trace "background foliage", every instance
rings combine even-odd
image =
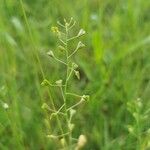
[[[47,79],[54,82],[62,76],[62,70],[57,63],[50,60],[45,54],[50,49],[55,49],[57,44],[54,37],[50,31],[51,26],[56,24],[56,20],[61,20],[72,17],[77,21],[77,29],[73,32],[77,34],[80,26],[88,32],[83,40],[86,45],[85,49],[79,52],[75,59],[81,69],[81,79],[79,83],[76,78],[73,79],[69,89],[79,93],[83,92],[91,96],[90,101],[80,107],[75,119],[76,129],[74,134],[77,138],[82,133],[87,136],[88,142],[85,149],[90,150],[118,150],[123,149],[128,150],[141,149],[143,150],[150,149],[150,123],[149,119],[150,115],[150,37],[150,16],[149,11],[150,5],[150,1],[146,0],[74,0],[23,0],[23,4],[18,0],[0,0],[0,101],[2,105],[0,107],[0,149],[29,149],[33,150],[48,149],[56,149],[57,143],[45,137],[46,133],[46,126],[44,122],[45,116],[41,107],[42,103],[45,101],[49,104],[49,98],[46,91],[42,88],[40,84],[43,80],[40,68],[41,65]],[[58,105],[61,96],[51,90],[56,105]],[[4,102],[9,105],[8,111],[2,107]],[[39,55],[40,65],[37,59],[37,53]]]

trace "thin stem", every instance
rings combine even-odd
[[[38,53],[37,52],[36,48],[32,34],[28,21],[27,17],[23,4],[23,0],[20,0],[20,4],[22,9],[24,19],[29,33],[29,36],[31,40],[34,52],[35,57],[36,56],[40,69],[40,70],[42,74],[43,80],[45,77],[45,75],[43,70],[42,67],[39,57]],[[55,108],[54,99],[53,101],[52,96],[50,92],[50,90],[48,87],[48,94],[49,96],[54,110],[56,111],[56,106]],[[56,117],[58,124],[60,130],[63,135],[63,129],[61,125],[60,120],[57,114]]]
[[[60,87],[60,86],[60,85],[54,84],[48,83],[49,86],[56,87]],[[62,86],[66,86],[65,85],[61,85]]]
[[[74,108],[75,107],[79,105],[83,102],[85,101],[81,99],[79,102],[72,106],[67,109],[68,112],[69,110]]]
[[[70,41],[75,39],[79,37],[78,36],[74,36],[74,37],[68,39],[67,41]]]
[[[60,112],[61,110],[64,106],[64,104],[56,111],[50,108],[47,109],[52,112],[54,113],[52,114],[57,114],[66,115],[62,112]]]
[[[137,149],[141,149],[141,138],[140,131],[141,133],[140,122],[140,111],[138,107],[136,110],[137,116],[136,120],[137,126],[137,137],[138,135],[137,139],[138,139]]]
[[[57,24],[64,28],[66,27],[63,25],[63,24],[58,21],[57,20]]]
[[[54,56],[53,57],[54,59],[59,62],[65,65],[68,65],[66,63],[59,59]]]
[[[68,57],[68,59],[74,55],[78,50],[78,48],[76,48]]]
[[[75,20],[71,26],[70,26],[68,30],[69,30],[73,27],[75,27],[73,26],[77,23],[76,22]]]
[[[64,96],[65,107],[66,115],[67,124],[69,131],[69,147],[70,149],[72,144],[71,139],[72,135],[70,130],[69,127],[69,118],[67,110],[67,102],[66,104],[67,98],[67,93],[66,95],[67,91],[68,79],[71,77],[68,77],[72,75],[70,74],[69,76],[69,69],[68,65],[69,66],[68,51],[68,40],[67,42],[68,38],[68,27],[66,24],[66,44],[65,48],[66,50],[66,65],[67,63],[66,72],[66,78],[64,92],[65,95]],[[72,71],[70,72],[71,73],[72,73]]]
[[[64,104],[63,103],[64,107],[66,107],[65,104],[66,106],[66,101],[64,93],[62,87],[60,86],[61,93],[63,98]]]
[[[55,112],[53,109],[53,112],[50,116],[50,120],[51,120],[53,115],[60,115],[67,116],[62,112]],[[56,119],[57,119],[57,118],[56,117]]]
[[[75,96],[80,98],[83,97],[79,95],[74,93],[65,93],[68,95]]]
[[[61,42],[66,46],[66,43],[60,38],[58,38],[60,41]]]
[[[72,74],[73,70],[71,67],[71,70],[67,78],[68,82]]]
[[[60,138],[68,135],[70,133],[69,132],[59,135],[47,135],[47,137],[56,138]]]
[[[69,26],[70,26],[73,20],[73,18],[71,17],[69,22]]]

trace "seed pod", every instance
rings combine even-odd
[[[64,148],[66,145],[66,140],[63,138],[61,138],[60,141],[61,144]]]
[[[58,86],[62,86],[62,80],[60,80],[62,79],[58,80],[55,82]]]
[[[77,50],[78,49],[85,47],[85,46],[80,40],[77,46]]]
[[[77,70],[74,71],[77,78],[80,79],[80,75],[79,71],[75,71]]]
[[[77,64],[73,62],[72,64],[72,68],[75,69],[79,68],[78,67],[78,65]]]
[[[75,125],[71,123],[70,124],[69,122],[68,127],[71,132],[73,130]]]
[[[80,30],[77,36],[79,37],[80,36],[84,35],[86,33],[85,30],[81,29]]]
[[[76,149],[78,150],[84,147],[87,142],[87,139],[85,135],[80,135],[78,139],[77,148]]]
[[[50,85],[49,81],[46,79],[44,79],[41,84],[42,86],[46,86]]]
[[[65,48],[61,45],[57,47],[59,48],[59,50],[63,52],[64,50],[65,52]]]
[[[70,109],[70,116],[73,117],[71,116],[75,115],[76,111],[75,109]]]
[[[50,84],[48,80],[46,79],[44,79],[41,84],[43,86],[48,86]]]
[[[81,100],[86,101],[90,100],[89,99],[89,95],[83,95],[81,98]]]
[[[41,107],[43,109],[44,109],[48,110],[49,108],[49,106],[45,103],[43,103]]]
[[[47,52],[47,55],[53,58],[54,58],[54,54],[53,51],[49,50],[51,51]]]
[[[57,139],[57,136],[53,135],[47,135],[47,137],[53,139]]]

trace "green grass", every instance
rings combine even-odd
[[[44,101],[51,105],[47,89],[43,89],[40,84],[43,80],[43,75],[41,67],[44,73],[44,77],[53,82],[60,78],[59,75],[63,71],[58,64],[51,60],[46,56],[46,52],[51,49],[55,49],[57,45],[56,40],[50,30],[51,26],[55,25],[57,20],[61,20],[72,17],[77,21],[77,28],[74,33],[78,33],[79,26],[86,30],[87,35],[82,40],[86,45],[85,50],[80,50],[75,59],[79,66],[81,74],[81,79],[79,83],[74,77],[70,90],[79,93],[90,94],[90,101],[79,108],[74,121],[76,125],[76,129],[73,133],[74,137],[77,137],[81,134],[86,134],[88,141],[85,150],[146,150],[150,149],[150,100],[150,32],[149,28],[150,24],[150,16],[149,14],[150,2],[145,0],[86,0],[76,0],[72,1],[66,0],[23,0],[22,5],[20,0],[0,0],[0,105],[0,149],[4,150],[15,149],[19,150],[24,149],[36,150],[45,149],[57,149],[58,142],[46,138],[47,130],[47,125],[45,121],[45,114],[41,108]],[[56,100],[54,105],[59,105],[61,96],[50,89],[51,96]],[[2,103],[8,103],[9,109],[5,110]],[[141,99],[142,106],[138,105],[137,98]],[[55,123],[50,125],[56,127]]]

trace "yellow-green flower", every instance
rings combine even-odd
[[[58,34],[60,32],[58,28],[59,27],[51,27],[51,29],[53,33],[57,33]]]

